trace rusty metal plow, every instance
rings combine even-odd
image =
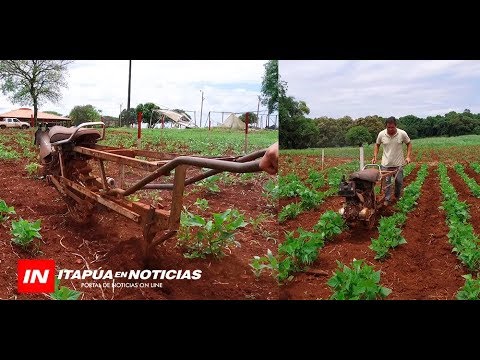
[[[387,189],[394,184],[401,167],[383,170],[378,164],[367,164],[359,171],[352,173],[349,177],[348,182],[344,177],[341,182],[338,195],[343,196],[345,199],[339,212],[348,223],[352,224],[357,221],[361,221],[371,229],[376,225],[379,216],[379,212],[385,198]],[[392,177],[390,184],[385,183],[388,176]],[[375,188],[379,190],[377,194]]]
[[[152,151],[135,149],[126,149],[100,145],[95,143],[105,137],[105,125],[101,123],[84,123],[75,128],[65,128],[58,125],[43,131],[40,127],[35,134],[35,142],[40,148],[40,157],[46,177],[64,197],[71,210],[76,213],[78,220],[87,220],[94,207],[98,203],[132,220],[140,225],[143,232],[142,252],[145,258],[155,245],[175,235],[179,227],[183,201],[184,187],[221,172],[246,173],[260,171],[259,164],[260,159],[265,153],[266,149],[239,157],[218,157],[214,158],[195,156],[178,156],[178,154],[164,154]],[[141,190],[172,190],[172,198],[170,211],[135,201],[130,201],[125,197]],[[125,167],[139,169],[150,173],[131,185],[125,186]],[[117,182],[112,174],[107,174],[105,162],[118,164]],[[187,178],[187,172],[191,167],[210,169],[203,173]],[[153,182],[163,176],[168,176],[174,171],[173,183],[159,183]],[[97,162],[100,176],[92,176],[89,161]],[[102,136],[96,129],[86,128],[93,125],[101,125],[103,130]],[[150,160],[139,159],[135,157],[142,157]],[[158,233],[162,234],[154,240]]]

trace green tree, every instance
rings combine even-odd
[[[342,147],[347,145],[347,141],[345,137],[345,135],[349,128],[351,128],[354,124],[353,119],[349,116],[345,116],[343,117],[335,120],[336,125],[337,127],[337,131],[333,139],[334,146]]]
[[[258,118],[256,114],[252,112],[249,112],[249,124],[257,124]],[[244,113],[240,115],[239,118],[241,120],[245,123],[246,121],[246,113]]]
[[[160,118],[159,114],[157,113],[152,110],[159,109],[161,108],[157,105],[153,103],[149,102],[150,103],[141,104],[137,105],[136,109],[135,110],[138,115],[138,112],[142,112],[142,114],[143,122],[150,123],[155,124]]]
[[[413,115],[406,115],[408,116],[401,117],[398,119],[397,126],[403,130],[406,131],[410,138],[413,139],[418,138],[419,130],[421,127],[424,120]]]
[[[367,128],[370,133],[371,137],[371,139],[368,143],[373,143],[376,139],[378,135],[378,133],[384,129],[385,129],[385,119],[377,115],[372,115],[374,116],[367,116],[364,118],[358,118],[354,123],[354,125],[359,126],[363,126]]]
[[[100,121],[101,117],[100,112],[91,105],[86,105],[82,106],[75,106],[70,112],[69,116],[73,123],[73,125],[77,126],[82,123],[87,122],[91,122]]]
[[[298,101],[293,97],[287,96],[282,92],[281,93],[278,106],[280,123],[279,140],[280,148],[290,149],[291,148],[304,148],[314,146],[319,135],[318,130],[313,121],[304,117],[311,112],[304,101]],[[286,87],[281,86],[284,90]]]
[[[368,129],[364,126],[352,126],[347,132],[345,136],[348,144],[350,145],[357,146],[363,145],[364,143],[369,144],[371,141],[371,135]]]
[[[38,107],[48,101],[56,104],[61,98],[61,87],[67,87],[66,78],[68,67],[74,61],[66,60],[0,60],[0,79],[2,91],[4,95],[9,94],[9,98],[13,103],[17,103],[21,105],[33,106],[34,110],[34,121],[37,122]]]
[[[282,90],[284,90],[280,81],[278,70],[278,60],[270,60],[264,65],[265,69],[265,73],[263,77],[261,91],[262,95],[261,104],[267,106],[269,114],[277,110],[279,105],[279,96],[282,95]]]
[[[128,126],[132,124],[137,123],[137,113],[135,108],[130,108],[127,112],[127,109],[123,109],[120,115],[120,126]]]

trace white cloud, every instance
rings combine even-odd
[[[434,111],[443,111],[447,109],[461,111],[468,107],[472,112],[480,112],[478,93],[480,80],[480,61],[448,60],[410,60],[406,61],[394,60],[330,61],[310,61],[280,60],[279,69],[282,79],[288,82],[288,94],[306,102],[311,111],[309,116],[313,117],[328,116],[337,118],[348,114],[355,118],[375,114],[383,116],[401,116],[412,114],[419,116],[442,114]]]
[[[163,107],[174,108],[196,111],[198,119],[200,115],[201,99],[200,89],[204,91],[203,116],[210,111],[228,111],[233,112],[256,111],[266,60],[150,60],[132,60],[130,106],[133,107],[140,103],[152,102]],[[105,115],[118,116],[120,108],[127,108],[129,60],[83,60],[74,62],[70,67],[67,79],[69,86],[63,90],[63,97],[59,104],[47,103],[39,108],[43,111],[54,110],[66,116],[76,105],[91,104]],[[0,96],[0,111],[3,112],[18,108],[20,104],[13,104],[4,96]]]

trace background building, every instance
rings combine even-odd
[[[32,125],[31,123],[33,118],[33,109],[27,108],[21,108],[0,114],[0,119],[7,118],[17,118],[21,121],[27,122]],[[65,126],[71,126],[71,122],[70,118],[51,114],[38,111],[37,114],[37,122],[41,122],[48,123]]]

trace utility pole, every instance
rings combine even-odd
[[[121,122],[121,118],[122,106],[124,104],[120,104],[119,120],[118,125],[120,127],[122,126]]]
[[[130,103],[131,85],[131,60],[129,60],[129,73],[128,90],[128,94],[127,111],[127,118],[129,113],[130,107]]]
[[[201,103],[200,119],[200,128],[202,124],[202,116],[203,108],[204,94],[202,90],[200,90],[201,94],[202,94]]]
[[[258,100],[257,111],[257,128],[259,125],[259,107],[261,98],[259,94],[258,96]]]

